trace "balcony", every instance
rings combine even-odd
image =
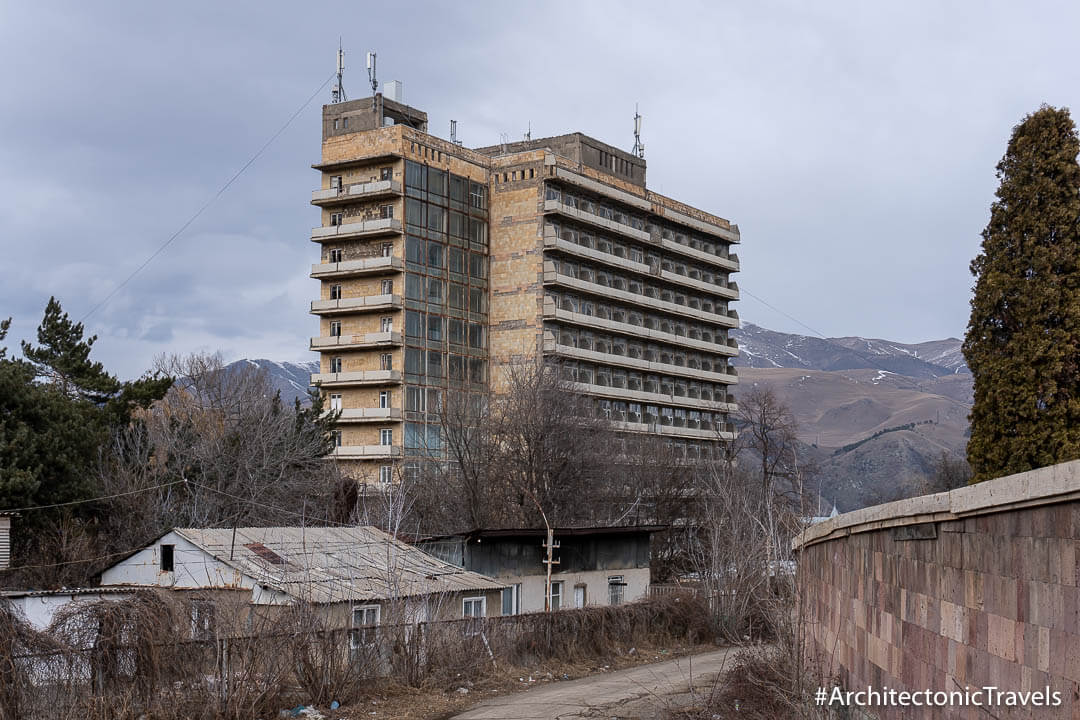
[[[644,327],[609,320],[557,308],[554,304],[546,300],[543,310],[544,319],[557,320],[591,328],[656,342],[661,342],[702,351],[731,356],[738,355],[737,341],[731,340],[714,343],[650,329]]]
[[[395,422],[400,421],[402,417],[402,410],[399,408],[349,408],[340,410],[338,423],[362,423]]]
[[[671,375],[720,383],[735,384],[739,381],[734,368],[728,365],[724,372],[708,371],[682,366],[673,365],[589,350],[559,344],[551,338],[544,338],[543,343],[543,353],[550,354],[612,366],[627,368],[655,374]]]
[[[730,441],[735,440],[736,434],[733,426],[729,423],[719,423],[716,429],[707,429],[679,427],[657,423],[640,423],[613,421],[612,425],[617,429],[629,432],[638,432],[677,438],[707,440]]]
[[[652,242],[671,252],[696,260],[719,266],[731,272],[738,272],[740,268],[739,261],[737,254],[732,253],[726,256],[713,254],[684,245],[669,239],[657,237],[652,238]]]
[[[342,187],[317,190],[313,191],[311,203],[318,206],[328,206],[356,200],[368,200],[400,195],[402,191],[400,182],[389,180],[362,183],[357,183]]]
[[[555,167],[555,176],[560,181],[565,182],[594,193],[650,213],[653,205],[649,200],[581,175],[562,167]]]
[[[665,219],[696,231],[710,235],[731,243],[741,243],[741,237],[737,226],[732,226],[732,229],[727,228],[694,218],[673,209],[662,206],[661,216]]]
[[[402,344],[402,337],[400,333],[394,332],[376,332],[363,334],[349,334],[338,336],[311,337],[309,349],[313,351],[323,351],[337,349],[347,350],[364,349],[369,349],[398,346]]]
[[[583,211],[565,204],[559,200],[545,200],[543,212],[548,213],[557,213],[583,223],[607,230],[645,243],[652,243],[652,238],[648,232],[636,229],[631,226],[601,217],[592,213]]]
[[[386,256],[379,256],[335,263],[312,264],[310,277],[318,279],[331,279],[364,276],[395,274],[402,272],[404,268],[401,258]]]
[[[403,456],[402,448],[399,446],[385,445],[364,445],[360,446],[345,446],[335,447],[331,455],[335,458],[340,459],[384,459],[399,458]]]
[[[698,399],[689,397],[630,390],[625,388],[573,382],[568,385],[576,392],[586,395],[647,404],[668,405],[681,408],[688,408],[713,412],[732,413],[737,411],[737,406],[732,402],[715,401]],[[727,396],[734,400],[733,396]]]
[[[693,309],[687,306],[652,298],[647,296],[607,287],[561,274],[554,270],[554,264],[545,262],[543,278],[544,285],[559,285],[606,298],[616,299],[633,307],[645,307],[682,317],[690,317],[732,328],[738,328],[738,317],[734,310],[721,314]]]
[[[401,233],[401,221],[395,218],[381,218],[328,226],[313,228],[310,239],[314,242],[323,242],[347,239],[397,234]]]
[[[312,373],[311,378],[311,384],[323,387],[365,386],[376,385],[392,385],[401,383],[401,372],[397,370],[367,370],[336,373]]]
[[[310,310],[311,314],[331,316],[339,314],[399,310],[402,305],[402,299],[400,295],[384,295],[380,294],[363,297],[313,301]]]

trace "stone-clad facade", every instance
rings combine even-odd
[[[354,477],[370,482],[391,480],[399,467],[415,472],[424,459],[441,456],[437,412],[448,393],[483,394],[503,390],[506,364],[542,358],[557,362],[567,380],[595,401],[597,412],[629,431],[664,435],[691,458],[708,455],[718,440],[733,437],[731,386],[738,378],[729,360],[738,350],[728,331],[739,323],[729,303],[738,299],[738,287],[729,277],[740,268],[730,245],[740,242],[738,228],[727,221],[646,190],[644,160],[579,133],[471,150],[428,134],[425,112],[378,97],[324,106],[320,188],[311,199],[321,210],[321,224],[311,232],[321,256],[310,275],[320,281],[320,293],[310,310],[319,317],[319,336],[311,338],[310,349],[320,352],[320,371],[315,376],[331,407],[342,411],[336,455]]]
[[[880,718],[1076,717],[1080,710],[1080,514],[1080,460],[947,492],[847,513],[811,528],[796,541],[803,630],[811,654],[848,689],[879,689],[953,691],[993,686],[1004,692],[1060,692],[1060,707],[988,707],[990,712],[954,704],[923,713],[911,707],[868,708]]]

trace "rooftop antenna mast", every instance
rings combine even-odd
[[[368,52],[366,65],[373,95],[377,94],[378,90],[378,84],[376,74],[376,52]]]
[[[341,39],[339,36],[339,49],[337,53],[337,63],[336,82],[332,89],[332,103],[339,103],[347,100],[343,85],[344,55],[341,43]]]
[[[464,143],[457,138],[457,120],[452,119],[450,122],[450,137],[452,144],[460,146]]]
[[[529,121],[528,127],[527,131],[524,136],[525,141],[531,141],[531,121]]]
[[[644,158],[644,153],[645,149],[640,137],[641,125],[642,116],[638,113],[638,105],[635,103],[634,130],[635,143],[632,152],[635,155],[640,158]]]

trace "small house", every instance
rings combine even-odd
[[[555,546],[551,554],[558,563],[552,565],[550,603],[552,609],[615,605],[640,599],[647,595],[650,582],[650,550],[652,533],[665,529],[659,526],[564,528],[553,530]],[[445,561],[466,570],[489,576],[506,585],[500,597],[500,612],[505,615],[544,610],[547,568],[546,529],[481,529],[459,534],[426,538],[417,543],[419,547]]]

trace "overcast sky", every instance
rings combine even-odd
[[[352,99],[368,94],[362,55],[377,49],[380,81],[403,80],[408,103],[428,112],[431,132],[446,137],[452,117],[466,146],[520,138],[531,124],[533,138],[579,130],[629,150],[635,102],[641,107],[650,188],[737,222],[742,232],[741,318],[773,329],[809,334],[805,327],[751,298],[749,292],[824,335],[864,335],[911,342],[963,335],[972,280],[969,271],[996,187],[994,170],[1014,124],[1042,103],[1075,107],[1080,85],[1075,39],[1080,11],[1063,3],[790,3],[315,3],[8,3],[0,6],[0,317],[15,316],[10,346],[32,335],[50,294],[79,319],[110,293],[221,187],[332,73],[339,34],[346,51],[345,88]],[[306,310],[318,287],[307,273],[319,250],[308,238],[320,215],[307,201],[319,181],[320,106],[329,100],[329,84],[255,164],[163,253],[86,322],[100,337],[95,355],[123,377],[139,375],[159,352],[221,351],[229,358],[313,359],[306,346],[319,324]]]

